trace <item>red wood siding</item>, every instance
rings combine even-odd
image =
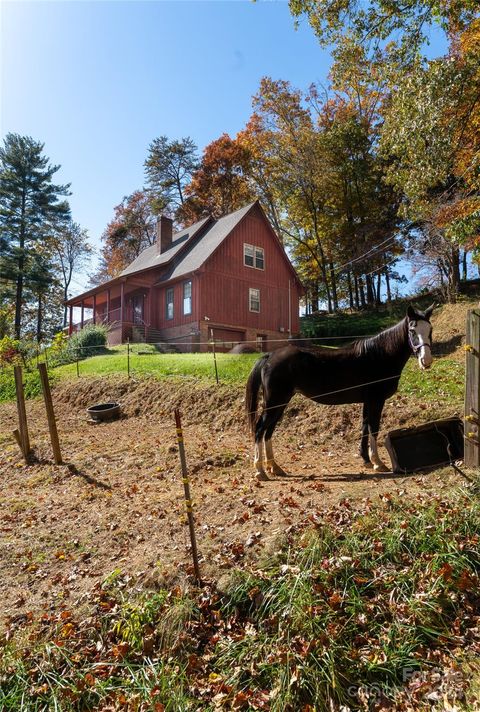
[[[292,273],[276,242],[274,237],[263,219],[249,214],[206,263],[201,285],[201,310],[214,322],[236,326],[242,326],[259,330],[270,330],[287,333],[289,322],[288,312],[290,283],[291,313],[291,326],[292,334],[298,332],[299,326],[298,308],[299,290]],[[244,266],[243,250],[244,242],[264,249],[264,270]],[[249,288],[260,289],[260,313],[254,313],[249,310]]]
[[[198,321],[197,313],[198,309],[198,280],[193,276],[190,281],[192,281],[192,313],[185,315],[183,312],[183,284],[190,279],[184,279],[164,287],[155,287],[152,292],[152,324],[156,329],[161,329],[185,325],[193,322]],[[173,289],[174,293],[174,319],[166,320],[166,293],[168,289]]]

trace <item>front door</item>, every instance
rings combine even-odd
[[[133,323],[138,324],[144,324],[144,294],[134,295],[132,299]]]

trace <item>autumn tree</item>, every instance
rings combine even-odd
[[[371,0],[365,3],[360,3],[356,0],[289,0],[290,10],[296,21],[306,16],[321,44],[341,46],[346,38],[367,47],[373,55],[387,62],[406,66],[415,60],[419,51],[427,38],[429,29],[435,25],[440,25],[446,32],[463,31],[479,15],[478,0],[395,0]]]
[[[72,280],[73,274],[86,266],[94,250],[88,240],[88,235],[86,230],[82,229],[80,225],[72,220],[68,220],[54,226],[50,240],[54,253],[56,265],[56,269],[59,274],[59,282],[62,287],[62,295],[64,303],[68,298],[69,288]],[[65,327],[67,323],[67,308],[65,304],[63,306],[63,326]]]
[[[474,248],[480,241],[480,96],[478,90],[480,83],[480,23],[476,22],[469,30],[462,34],[447,57],[428,62],[419,59],[413,67],[401,77],[385,111],[385,120],[381,140],[381,149],[388,162],[387,181],[403,194],[401,213],[410,223],[410,232],[418,251],[424,258],[430,256],[446,280],[446,292],[449,299],[454,300],[460,277],[460,251]]]
[[[145,248],[154,244],[156,237],[156,219],[152,210],[150,194],[144,190],[137,190],[130,195],[124,197],[121,203],[114,208],[114,216],[107,226],[101,238],[103,243],[101,252],[100,267],[91,279],[91,284],[99,284],[114,277],[133,261]]]
[[[178,219],[185,224],[190,224],[208,215],[219,218],[242,207],[255,197],[244,174],[244,169],[248,159],[247,148],[240,142],[232,138],[226,133],[205,147],[199,166],[185,190],[186,199],[177,213]]]
[[[330,99],[313,86],[305,96],[286,82],[264,79],[254,100],[255,114],[238,138],[248,149],[247,173],[272,222],[284,240],[305,283],[309,288],[309,299],[312,309],[318,308],[318,302],[325,299],[330,310],[336,310],[341,300],[348,300],[351,306],[359,307],[377,301],[379,289],[374,289],[370,273],[371,269],[383,270],[389,254],[396,248],[393,233],[395,226],[395,202],[392,189],[382,185],[382,168],[375,155],[373,126],[374,98],[365,99],[360,107],[347,96],[336,95]],[[382,249],[371,249],[381,242]],[[353,269],[344,268],[353,261]]]
[[[375,142],[379,141],[386,172],[385,179],[399,200],[398,222],[409,241],[411,255],[417,252],[423,262],[430,257],[442,280],[446,278],[448,295],[453,298],[458,284],[460,249],[471,250],[478,232],[478,186],[475,182],[478,139],[479,61],[478,25],[479,7],[475,0],[416,0],[406,3],[395,0],[372,0],[365,4],[350,0],[290,0],[291,11],[296,19],[306,15],[322,45],[332,43],[335,62],[332,72],[332,87],[354,102],[363,117],[367,115],[355,96],[360,85],[367,88],[373,78],[381,92],[372,87],[364,94],[380,117]],[[440,25],[452,41],[449,56],[427,62],[422,56],[424,42],[433,24]]]

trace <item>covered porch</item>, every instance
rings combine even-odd
[[[146,341],[148,337],[148,331],[153,321],[153,287],[142,282],[123,277],[111,281],[66,301],[69,310],[68,319],[68,334],[70,335],[90,324],[99,324],[108,326],[108,344],[113,345],[128,341]],[[74,309],[76,318],[74,320]]]

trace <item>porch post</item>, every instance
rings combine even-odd
[[[82,330],[83,329],[84,323],[84,302],[82,299],[81,304],[81,320],[80,324]]]
[[[70,337],[73,331],[73,306],[71,303],[69,306],[69,332],[68,330],[69,335]]]
[[[106,322],[107,324],[110,323],[110,289],[108,289],[107,292],[107,309]]]
[[[149,318],[150,302],[149,300],[150,290],[148,290],[144,298],[144,312],[143,316],[144,322],[145,342],[147,342],[148,338],[148,326]]]
[[[124,282],[121,283],[120,305],[120,320],[123,325],[124,317]]]
[[[93,323],[95,326],[96,322],[96,295],[93,295]]]

